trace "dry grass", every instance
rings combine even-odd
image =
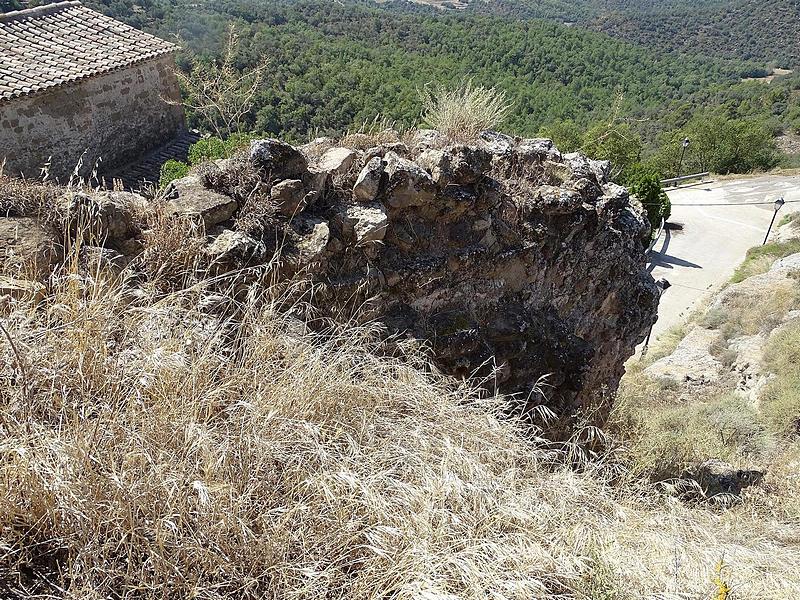
[[[53,184],[19,179],[2,175],[2,171],[0,168],[0,217],[35,217],[46,223],[59,223],[64,219],[63,208],[57,201],[64,193],[64,189]]]
[[[394,121],[386,117],[378,115],[371,120],[363,122],[358,129],[348,131],[339,142],[339,145],[356,150],[367,150],[374,147],[402,142],[404,140],[406,132]]]
[[[496,418],[501,399],[478,400],[469,388],[434,373],[423,357],[410,351],[405,361],[377,357],[378,338],[370,328],[334,327],[312,334],[258,283],[232,310],[211,312],[203,283],[162,296],[132,292],[125,275],[79,270],[73,255],[41,304],[6,302],[1,322],[10,335],[0,348],[0,595],[26,598],[224,598],[473,599],[710,597],[717,565],[724,558],[726,579],[737,598],[791,598],[800,594],[800,528],[773,498],[756,498],[724,514],[690,508],[635,486],[613,490],[591,462],[579,474],[563,466],[563,455],[522,436],[514,423]]]
[[[800,239],[795,239],[784,242],[771,242],[764,245],[752,248],[748,251],[745,260],[736,271],[731,279],[734,284],[740,282],[751,276],[767,272],[775,261],[781,258],[800,252]]]
[[[449,89],[440,85],[425,88],[421,93],[423,106],[423,121],[428,125],[454,141],[463,142],[473,142],[482,131],[496,128],[504,122],[513,107],[507,100],[505,93],[492,88],[477,86],[469,81],[457,88]]]

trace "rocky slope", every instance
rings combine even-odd
[[[311,283],[310,298],[318,316],[380,321],[389,335],[389,348],[410,337],[429,347],[436,366],[455,377],[480,377],[487,389],[515,395],[518,407],[527,410],[545,403],[565,426],[580,411],[591,411],[595,420],[605,419],[608,394],[616,389],[626,361],[654,319],[658,292],[644,265],[649,228],[642,210],[623,188],[608,181],[609,165],[577,155],[562,156],[549,140],[522,140],[487,131],[475,145],[451,145],[434,131],[420,131],[402,141],[396,136],[351,136],[340,144],[322,138],[298,149],[276,140],[260,140],[232,159],[210,163],[170,186],[162,203],[146,204],[140,196],[115,192],[69,195],[69,219],[82,221],[104,236],[106,258],[135,270],[147,228],[136,223],[143,211],[160,210],[176,219],[201,222],[206,234],[201,251],[206,267],[216,274],[267,263],[278,264],[280,279],[297,278]],[[23,222],[10,216],[2,226],[12,230]],[[13,235],[6,243],[6,255],[14,255]]]

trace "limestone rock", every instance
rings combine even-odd
[[[493,131],[485,131],[480,134],[481,146],[495,157],[502,159],[510,159],[516,146],[514,138],[505,134]]]
[[[352,229],[357,245],[363,244],[367,242],[383,240],[389,223],[388,217],[384,208],[380,203],[375,203],[367,206],[361,205],[356,205],[348,206],[345,211],[345,220],[348,229]]]
[[[426,150],[417,158],[416,162],[430,173],[433,180],[440,187],[445,186],[451,183],[458,185],[470,185],[478,182],[491,167],[491,154],[486,150],[463,145],[459,145],[445,150]]]
[[[425,150],[441,146],[444,142],[444,138],[438,131],[431,129],[420,129],[415,132],[411,139],[410,144],[412,152],[419,153]]]
[[[708,384],[717,382],[723,370],[723,366],[711,353],[710,348],[720,335],[717,331],[695,326],[678,345],[673,353],[657,361],[645,369],[645,374],[657,379],[666,379],[677,383]]]
[[[385,156],[386,164],[386,172],[388,176],[386,195],[390,206],[394,208],[403,208],[413,206],[422,206],[428,203],[435,197],[436,187],[430,175],[420,166],[416,163],[402,158],[394,152],[390,152]]]
[[[538,203],[538,209],[548,214],[568,214],[574,212],[583,202],[582,196],[578,193],[571,190],[552,186],[541,186],[536,193],[536,199]]]
[[[251,142],[249,157],[251,164],[257,168],[264,178],[271,180],[296,178],[302,175],[307,171],[308,165],[307,161],[301,152],[289,144],[275,139],[265,139]]]
[[[306,192],[303,182],[297,179],[288,179],[280,182],[274,185],[271,190],[271,199],[277,204],[279,212],[286,216],[290,216],[300,213],[305,207]]]
[[[328,137],[317,137],[311,141],[298,147],[298,150],[308,159],[316,159],[323,155],[326,151],[335,145],[335,139]]]
[[[547,160],[556,161],[560,162],[562,159],[562,155],[555,146],[552,140],[543,138],[535,138],[533,139],[523,139],[517,146],[516,150],[519,157],[525,162],[529,164],[535,161],[541,163]]]
[[[262,262],[267,258],[266,249],[263,243],[255,240],[242,231],[225,230],[213,240],[205,250],[206,255],[212,259],[212,263],[229,266],[242,266]]]
[[[601,185],[609,181],[611,165],[609,161],[599,161],[590,159],[579,153],[571,153],[563,156],[564,163],[568,166],[571,171],[571,178],[576,179],[589,178]]]
[[[298,259],[300,264],[311,263],[319,261],[324,253],[327,246],[330,240],[330,229],[328,223],[321,219],[307,217],[293,222],[293,228],[297,238],[294,244],[299,253]]]
[[[138,234],[136,222],[138,214],[143,214],[148,208],[147,200],[141,196],[132,193],[115,191],[102,191],[91,193],[80,192],[68,194],[64,199],[69,217],[69,228],[74,236],[80,231],[87,242],[116,247]]]
[[[377,156],[369,160],[359,174],[353,189],[353,196],[357,201],[366,202],[372,202],[378,195],[384,173],[385,163],[381,157]]]
[[[328,149],[323,155],[316,166],[317,169],[326,173],[330,176],[340,175],[346,173],[353,164],[357,156],[356,152],[347,148],[338,147]]]
[[[36,219],[27,217],[0,217],[0,272],[11,274],[23,273],[29,276],[42,277],[48,274],[52,266],[60,260],[63,252],[58,235],[54,228],[40,222]]]
[[[196,174],[188,176],[171,182],[166,192],[168,198],[167,211],[176,216],[202,220],[207,230],[231,218],[238,208],[237,202],[230,197],[216,192],[203,186],[201,179]]]
[[[476,377],[487,391],[506,393],[520,399],[520,412],[544,404],[557,415],[553,427],[564,433],[582,408],[590,406],[597,422],[602,423],[624,370],[623,364],[642,340],[655,317],[659,291],[646,269],[648,222],[638,203],[631,201],[626,189],[609,185],[602,165],[575,154],[568,163],[545,141],[528,141],[520,152],[517,139],[485,131],[476,146],[447,146],[437,132],[418,133],[407,153],[401,146],[376,145],[374,136],[348,136],[347,145],[365,151],[366,168],[358,175],[352,195],[327,189],[321,202],[309,202],[298,216],[268,221],[262,240],[282,240],[281,276],[305,272],[316,290],[312,300],[316,314],[335,319],[361,305],[369,309],[360,319],[380,322],[387,332],[387,351],[392,352],[397,339],[413,339],[428,347],[437,369],[456,377]],[[309,173],[269,180],[270,184],[288,179],[302,181],[310,191]],[[536,387],[542,376],[547,376],[547,386]]]

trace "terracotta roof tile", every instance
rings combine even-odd
[[[44,90],[98,74],[108,72],[175,51],[177,46],[89,9],[74,0],[23,10],[0,14],[0,101]]]

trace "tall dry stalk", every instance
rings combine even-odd
[[[269,63],[266,58],[254,67],[243,72],[237,70],[234,62],[241,42],[234,24],[229,27],[227,40],[221,61],[209,63],[200,60],[194,55],[190,56],[191,67],[189,72],[176,71],[176,75],[184,91],[183,104],[197,113],[208,128],[219,138],[225,139],[233,134],[242,132],[245,118],[253,108],[256,96],[264,79]]]

